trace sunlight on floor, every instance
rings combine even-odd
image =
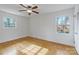
[[[44,48],[40,46],[33,44],[25,45],[24,47],[24,44],[20,43],[13,45],[5,49],[2,54],[5,55],[45,55],[48,51],[48,49],[46,48]]]

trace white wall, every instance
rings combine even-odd
[[[40,15],[31,17],[32,18],[27,18],[20,16],[18,16],[4,12],[0,11],[0,43],[6,41],[12,40],[18,38],[28,36],[28,35],[31,36],[39,38],[46,39],[46,40],[55,42],[65,44],[74,46],[74,45],[73,41],[74,43],[73,35],[73,9],[66,9],[68,10],[64,10],[56,12],[45,14]],[[56,28],[56,19],[55,21],[56,16],[69,16],[70,28],[70,33],[68,34],[61,34],[57,33]],[[16,21],[16,28],[14,29],[8,29],[8,30],[3,28],[3,18],[7,16],[10,16],[14,18]]]
[[[28,18],[24,17],[11,14],[4,12],[0,11],[0,43],[3,42],[11,40],[18,38],[27,36],[28,34]],[[10,29],[12,28],[6,29],[3,27],[3,18],[7,16],[11,16],[14,20],[15,18],[16,24],[16,28]]]
[[[66,9],[68,10],[64,10],[52,13],[46,14],[41,15],[32,17],[30,19],[30,26],[29,24],[30,28],[30,36],[31,36],[44,39],[55,42],[69,45],[74,46],[74,45],[73,41],[74,43],[73,35],[73,9]],[[68,34],[64,34],[60,33],[62,34],[57,33],[56,28],[56,19],[55,21],[56,16],[69,16],[70,28],[70,33]]]
[[[79,53],[79,26],[78,28],[79,24],[79,11],[76,16],[78,18],[76,19],[75,17],[74,21],[75,19],[75,35],[74,33],[75,41],[75,47],[77,51],[78,55]]]

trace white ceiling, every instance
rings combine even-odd
[[[66,9],[71,8],[73,8],[74,5],[72,4],[38,4],[39,8],[38,11],[39,9],[40,14],[49,13],[57,11]],[[3,11],[14,14],[22,16],[28,16],[27,13],[28,12],[19,12],[18,10],[24,9],[24,8],[17,4],[0,4],[0,10]],[[37,15],[33,13],[32,15]]]

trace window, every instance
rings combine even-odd
[[[69,17],[67,16],[60,16],[58,17],[57,18],[57,32],[62,33],[69,33]]]
[[[15,27],[15,22],[13,18],[11,17],[5,17],[4,20],[4,27]]]

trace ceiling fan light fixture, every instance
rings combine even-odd
[[[27,10],[28,13],[32,13],[32,10]]]

